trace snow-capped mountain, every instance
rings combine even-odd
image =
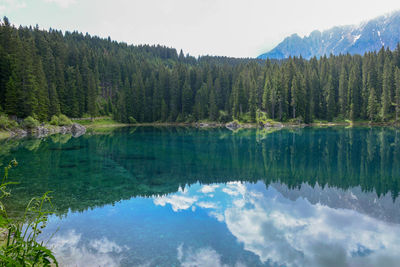
[[[302,38],[296,34],[287,37],[272,50],[259,56],[260,59],[283,59],[292,56],[301,56],[308,59],[315,56],[318,57],[325,55],[329,56],[331,54],[335,55],[348,53],[353,54],[363,54],[369,51],[378,51],[383,46],[393,50],[400,41],[400,11],[396,11],[391,13],[362,23],[358,25],[351,25],[334,27],[328,30],[321,32],[317,30]]]

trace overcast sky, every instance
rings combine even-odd
[[[289,35],[296,32],[300,35],[306,35],[315,29],[323,30],[337,25],[354,24],[396,10],[400,10],[400,0],[338,0],[332,1],[312,0],[155,0],[0,0],[0,15],[8,17],[14,25],[33,25],[38,24],[42,28],[51,28],[71,31],[74,30],[104,37],[110,36],[114,40],[126,42],[130,44],[160,44],[179,49],[194,56],[203,55],[215,55],[239,57],[255,57],[272,48]]]

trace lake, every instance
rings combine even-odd
[[[55,213],[51,216],[41,238],[46,241],[54,233],[49,243],[62,266],[398,266],[400,258],[400,203],[398,198],[400,182],[400,131],[393,128],[343,127],[270,130],[244,129],[234,132],[224,128],[204,129],[177,127],[126,127],[73,138],[68,135],[56,135],[45,138],[8,141],[0,143],[0,161],[4,164],[15,157],[20,165],[11,171],[9,179],[20,183],[12,187],[12,196],[6,204],[13,209],[13,216],[20,216],[29,198],[51,191]]]

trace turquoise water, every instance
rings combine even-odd
[[[234,132],[225,129],[165,128],[140,127],[136,128],[120,128],[107,133],[87,134],[78,138],[62,135],[39,139],[4,142],[0,144],[0,162],[4,163],[15,157],[20,165],[11,172],[11,180],[20,182],[12,190],[12,199],[6,204],[12,207],[14,216],[20,215],[26,202],[32,197],[51,190],[55,210],[42,236],[45,241],[55,232],[49,243],[63,266],[397,266],[400,259],[400,203],[398,199],[400,175],[400,130],[388,128],[321,128],[287,129],[271,132],[251,129]]]

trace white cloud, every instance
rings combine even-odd
[[[71,5],[76,3],[76,0],[44,0],[45,2],[50,3],[54,3],[58,5],[63,8],[67,8]]]
[[[21,9],[23,9],[27,7],[27,5],[25,2],[18,0],[0,0],[0,12],[2,13],[15,11]]]
[[[172,196],[167,196],[159,197],[155,198],[153,202],[154,202],[155,205],[165,206],[166,204],[170,204],[175,212],[188,209],[193,205],[193,203],[197,201],[197,197],[189,197],[181,195],[170,195]]]
[[[26,8],[27,6],[25,2],[20,2],[22,3],[17,3],[15,6],[17,9]]]
[[[363,266],[396,266],[399,257],[396,251],[400,251],[400,229],[398,225],[387,223],[349,209],[336,209],[320,204],[313,205],[303,198],[292,201],[285,198],[270,187],[272,195],[260,197],[260,194],[254,194],[249,190],[241,197],[247,201],[245,205],[236,206],[231,204],[225,211],[225,221],[228,228],[238,241],[244,244],[244,248],[259,256],[262,262],[272,261],[278,265],[295,266]]]
[[[89,244],[90,246],[96,250],[101,253],[108,253],[113,252],[120,253],[123,251],[123,247],[118,246],[115,242],[111,241],[110,241],[106,238],[104,237],[101,239],[91,240]],[[125,248],[127,249],[127,247],[124,247]]]
[[[212,211],[207,214],[210,216],[216,218],[219,222],[223,222],[224,220],[225,219],[223,214],[213,211]]]
[[[211,267],[209,266],[218,267],[229,267],[221,261],[221,257],[214,249],[206,247],[207,248],[202,248],[195,250],[189,248],[184,250],[182,243],[177,249],[177,258],[180,263],[182,267]],[[241,263],[237,263],[233,266],[238,267],[244,267],[245,265]]]
[[[213,202],[209,202],[201,201],[202,202],[198,202],[196,205],[201,208],[208,209],[217,209],[218,207],[217,203]]]
[[[220,185],[215,185],[216,184],[212,185],[206,185],[202,186],[202,189],[201,187],[200,192],[205,193],[205,194],[214,192],[216,188],[217,189],[219,186]]]
[[[54,252],[60,266],[77,266],[98,267],[119,266],[123,256],[117,255],[128,248],[119,246],[114,241],[110,241],[106,238],[91,240],[88,245],[83,244],[81,240],[81,234],[75,233],[77,232],[73,230],[63,235],[57,235],[52,238],[49,244],[49,246]],[[114,251],[113,255],[109,253]]]

